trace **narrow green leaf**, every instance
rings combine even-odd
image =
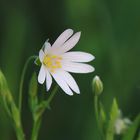
[[[106,140],[113,140],[114,138],[115,129],[114,128],[116,120],[119,114],[119,110],[118,105],[116,99],[114,99],[113,102],[111,109],[110,115],[110,119],[108,123],[106,136]]]
[[[100,116],[102,123],[105,123],[106,121],[106,114],[104,110],[103,103],[102,105],[100,101]]]
[[[8,87],[7,81],[4,75],[0,69],[0,99],[1,103],[5,109],[9,116],[11,116],[11,110],[10,109],[11,103],[14,103],[11,92],[10,91]]]
[[[13,120],[18,128],[20,127],[20,116],[19,111],[15,104],[11,104],[11,109]]]
[[[137,130],[140,126],[140,114],[139,114],[134,121],[130,127],[129,127],[127,131],[124,135],[122,140],[134,140]],[[139,140],[140,138],[138,139]]]

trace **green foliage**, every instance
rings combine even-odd
[[[9,115],[11,115],[11,113],[8,106],[11,102],[12,98],[11,100],[12,96],[11,98],[11,93],[9,91],[8,87],[7,82],[4,75],[0,69],[0,101],[3,106],[8,114]]]
[[[103,134],[103,137],[100,138],[103,140],[115,140],[115,136],[116,134],[121,135],[123,134],[123,138],[122,136],[121,140],[134,140],[137,136],[137,140],[139,140],[140,136],[138,134],[138,136],[136,135],[139,129],[140,125],[140,114],[136,117],[133,123],[127,118],[123,118],[121,113],[118,107],[118,105],[116,99],[114,98],[111,108],[111,110],[109,114],[109,121],[104,110],[104,108],[101,102],[99,101],[100,102],[98,110],[94,109],[96,110],[95,113],[97,114],[96,118],[98,125],[98,126],[100,130],[102,136]],[[104,134],[107,137],[105,138],[104,138]],[[98,103],[98,99],[97,101],[96,105]],[[98,113],[99,110],[99,114],[96,113]]]
[[[140,128],[140,113],[135,119],[131,126],[129,127],[127,131],[124,135],[122,139],[123,140],[134,140],[136,136],[136,131],[137,133],[139,126]]]
[[[1,101],[3,106],[6,111],[6,112],[9,116],[12,121],[17,137],[18,140],[24,140],[24,133],[22,127],[20,115],[20,112],[15,103],[11,93],[8,87],[6,79],[3,73],[0,70],[0,93]]]
[[[34,120],[37,120],[41,117],[45,110],[48,105],[48,102],[44,99],[43,99],[39,101],[38,96],[38,89],[37,76],[35,72],[34,72],[31,78],[29,86],[29,104],[33,117]],[[43,96],[43,93],[42,94]]]
[[[114,138],[115,131],[114,127],[116,120],[117,119],[119,114],[119,110],[118,105],[116,99],[114,99],[112,105],[110,113],[110,118],[108,122],[107,130],[106,135],[106,140],[113,140]]]
[[[29,88],[29,103],[30,109],[32,113],[33,121],[33,126],[31,136],[31,140],[36,140],[38,139],[38,135],[40,127],[42,121],[42,117],[47,107],[48,108],[50,107],[50,103],[56,93],[57,89],[57,86],[56,89],[55,87],[53,91],[47,100],[43,98],[43,99],[39,101],[38,96],[38,88],[37,77],[36,73],[33,73],[33,74],[30,81]]]

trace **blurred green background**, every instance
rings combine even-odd
[[[66,29],[71,27],[75,31],[82,31],[82,35],[80,41],[74,50],[79,50],[89,52],[95,55],[96,59],[92,64],[96,69],[95,73],[83,75],[78,74],[73,76],[76,78],[81,90],[81,94],[70,97],[61,91],[56,96],[51,105],[52,109],[51,111],[47,111],[43,119],[43,124],[40,133],[39,140],[99,140],[98,132],[95,120],[94,109],[93,95],[91,91],[91,82],[94,75],[99,75],[104,83],[104,93],[101,98],[107,112],[108,111],[112,102],[112,98],[116,97],[124,115],[133,119],[140,111],[140,61],[140,1],[138,0],[59,0],[41,0],[37,1],[33,0],[20,0],[22,1],[14,0],[13,1],[7,0],[0,0],[0,66],[6,77],[10,88],[16,101],[18,97],[18,90],[21,74],[24,64],[28,57],[35,54],[38,55],[38,52],[47,38],[50,38],[50,42],[53,43],[60,33]],[[23,115],[24,129],[26,132],[27,139],[29,139],[32,122],[31,115],[27,105],[28,103],[27,99],[28,95],[27,91],[28,87],[28,83],[31,76],[31,72],[35,70],[32,66],[26,76],[23,109],[24,107]],[[6,114],[1,107],[0,110],[0,140],[16,140],[15,134]]]

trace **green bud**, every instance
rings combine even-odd
[[[92,83],[93,93],[94,91],[95,95],[100,95],[102,93],[103,89],[103,84],[99,77],[100,76],[95,76]]]
[[[37,76],[35,72],[34,72],[31,78],[29,86],[29,93],[32,98],[36,97],[38,88],[37,84],[38,86],[37,81]]]
[[[30,81],[29,88],[29,103],[31,111],[34,112],[36,108],[36,107],[38,104],[38,98],[37,94],[38,90],[37,77],[36,73],[34,72]]]

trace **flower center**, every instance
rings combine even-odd
[[[62,67],[61,63],[62,57],[54,55],[46,55],[43,60],[43,64],[51,71],[49,72],[53,72],[57,69]]]

